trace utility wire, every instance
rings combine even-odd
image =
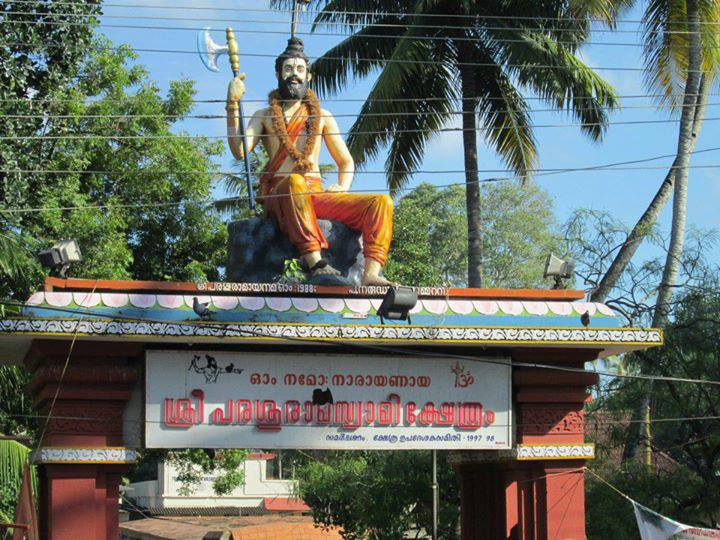
[[[208,120],[213,119],[226,119],[228,114],[196,114],[174,115],[164,113],[150,114],[41,114],[34,115],[26,114],[0,114],[0,118],[16,119],[71,120],[98,119],[173,119],[177,120],[194,119]],[[329,114],[314,115],[310,114],[305,118],[339,118],[419,116],[419,117],[457,115],[465,114],[462,110],[451,110],[442,112],[435,111],[419,112],[400,111],[396,112],[377,112]],[[543,109],[530,109],[530,113],[546,113],[551,112],[568,114],[583,111],[597,110],[597,107],[581,107],[577,108],[559,110],[555,108]],[[630,109],[643,110],[649,109],[658,110],[658,105],[630,105],[618,107],[618,110],[626,110]],[[271,119],[273,115],[255,113],[236,116],[246,121],[252,118]],[[678,108],[689,107],[695,107],[695,103],[689,104],[678,104]],[[720,102],[706,103],[706,107],[720,106]],[[497,113],[508,113],[508,110],[502,110]]]
[[[71,357],[75,346],[79,331],[79,324],[85,317],[85,315],[81,315],[72,338],[64,364],[58,381],[56,385],[55,391],[49,407],[45,422],[43,424],[42,430],[35,449],[37,451],[43,443],[43,440],[51,419],[53,410],[61,391],[65,376],[70,363]],[[100,280],[96,279],[94,286],[88,296],[92,296],[97,288]]]
[[[179,171],[163,170],[155,171],[144,169],[132,171],[93,170],[32,169],[0,169],[0,173],[26,175],[49,174],[83,174],[133,176],[140,175],[162,175],[181,176],[185,175],[232,176],[243,177],[247,174],[243,171]],[[461,169],[453,170],[411,170],[407,171],[397,170],[357,170],[349,171],[333,170],[323,173],[315,173],[322,178],[340,173],[352,173],[356,175],[367,175],[405,174],[409,176],[421,175],[458,174],[469,172],[484,173],[512,173],[511,169],[483,169],[468,171]],[[571,172],[597,172],[614,171],[619,172],[645,170],[663,170],[679,168],[675,165],[657,165],[659,166],[629,167],[592,166],[588,168],[534,169],[532,176],[545,176],[551,174]],[[713,169],[720,168],[720,164],[696,165],[684,167],[690,169]],[[527,175],[517,175],[511,178],[491,178],[480,181],[492,182],[500,180],[509,180],[515,177],[519,178],[531,175],[529,172]],[[442,188],[465,184],[466,181],[434,185],[434,187]],[[374,193],[379,190],[349,190],[342,193]],[[267,195],[262,198],[270,198],[290,195]],[[262,171],[251,173],[255,176],[260,176]],[[12,211],[0,208],[0,212]],[[292,194],[293,198],[303,194]],[[79,208],[99,208],[93,206]],[[308,193],[309,197],[314,194]]]
[[[445,100],[448,98],[433,96],[415,98],[411,97],[405,98],[349,98],[325,97],[320,100],[326,102],[370,103],[389,102],[419,102]],[[54,103],[74,102],[78,99],[68,98],[1,98],[0,102]],[[129,103],[138,96],[129,96],[125,98],[101,98],[84,100],[87,105],[106,103]],[[619,99],[637,99],[652,98],[659,99],[667,96],[664,94],[630,94],[626,95],[615,95]],[[482,96],[463,97],[459,96],[450,100],[460,102],[467,100],[481,100],[506,101],[504,97]],[[226,99],[192,99],[188,102],[199,104],[226,103]],[[268,99],[249,99],[243,98],[242,103],[268,103]],[[549,101],[544,97],[534,96],[523,97],[527,101]],[[597,96],[580,96],[576,95],[573,99],[596,99]],[[707,96],[720,96],[720,93],[708,93]],[[686,94],[692,97],[696,97],[701,94]],[[653,107],[648,104],[648,108]]]
[[[225,140],[229,135],[193,135],[181,134],[159,135],[106,135],[88,133],[84,134],[62,135],[1,136],[0,140],[84,140],[104,139],[117,141],[122,140],[153,139],[188,139]],[[358,135],[391,135],[405,133],[423,133],[429,131],[436,133],[465,132],[469,131],[490,133],[509,130],[516,131],[518,126],[505,126],[501,127],[484,127],[472,128],[450,127],[431,130],[421,129],[393,129],[346,132],[326,132],[321,135],[335,135],[339,136]],[[621,121],[551,124],[542,124],[532,125],[533,129],[547,128],[594,127],[602,127],[614,125],[639,125],[672,124],[679,123],[681,119],[661,119],[659,120],[645,120]],[[270,138],[277,136],[272,133],[261,133],[252,135],[256,138]],[[720,120],[720,117],[711,117],[703,119],[707,122]]]
[[[133,171],[92,170],[32,169],[0,169],[0,173],[29,175],[42,174],[85,174],[108,175],[155,175],[162,174],[174,176],[191,175],[226,176],[246,176],[245,171],[156,171],[141,169]],[[446,174],[459,174],[468,172],[485,173],[512,173],[511,169],[483,169],[467,171],[462,169],[436,170],[396,170],[357,170],[349,171],[333,170],[323,173],[317,172],[322,178],[343,172],[358,175],[365,175],[406,174],[410,176],[425,174],[429,175]],[[618,171],[657,170],[673,169],[680,167],[673,165],[660,165],[648,167],[606,167],[552,169],[542,168],[533,170],[533,174],[543,176],[549,174],[568,172]],[[711,169],[720,168],[720,164],[688,166],[687,169]],[[465,184],[465,181],[434,185],[439,188]],[[348,193],[359,192],[376,192],[372,190],[349,190]],[[263,173],[259,171],[251,174],[258,176]],[[486,181],[497,181],[498,179],[493,178]],[[516,175],[521,178],[527,175]]]
[[[560,22],[583,22],[590,21],[606,23],[608,19],[596,17],[554,17],[478,14],[445,14],[419,13],[355,11],[306,10],[301,13],[323,15],[355,15],[377,17],[391,16],[402,17],[421,16],[427,18],[446,18],[467,19],[472,21],[483,20],[500,20],[513,21],[520,20]],[[102,7],[161,9],[177,11],[176,9],[244,13],[263,13],[282,14],[291,13],[290,9],[233,8],[209,6],[197,6],[138,4],[120,4],[103,2]],[[12,0],[16,4],[27,4],[48,7],[45,3],[39,0]],[[53,5],[62,5],[78,7],[87,7],[86,3],[73,2],[53,1]],[[646,21],[640,20],[625,19],[614,22],[621,24],[642,24]],[[669,24],[687,24],[686,20],[670,20]],[[298,21],[298,24],[312,24],[323,23],[327,21],[317,21],[309,22]],[[700,24],[711,25],[718,25],[718,22],[701,21]],[[328,24],[344,25],[350,23],[329,21]],[[364,23],[359,22],[354,24],[359,25]],[[278,21],[278,24],[286,24]]]
[[[479,42],[486,40],[501,43],[528,43],[528,39],[492,36],[492,38],[463,36],[452,37],[393,34],[364,34],[363,39],[391,39],[417,41],[446,41]],[[93,24],[93,27],[129,29],[178,31],[191,31],[196,32],[205,30],[223,32],[226,28],[178,26],[168,26],[104,23]],[[552,42],[559,45],[580,46],[590,45],[597,46],[645,47],[644,43],[634,42],[595,42],[582,40],[570,41],[563,41],[552,38]],[[0,24],[87,26],[88,22],[78,22],[38,20],[7,20],[0,20]],[[580,32],[575,29],[543,28],[528,28],[484,27],[483,30],[498,30],[523,33],[538,34],[545,36],[552,31]],[[342,37],[349,38],[354,35],[348,32],[316,31],[296,31],[295,35],[322,37]],[[187,21],[184,17],[117,16],[116,16],[104,15],[99,17],[109,19],[172,20]],[[239,28],[235,30],[235,34],[287,35],[287,30],[256,30]],[[38,14],[23,12],[6,12],[7,14],[27,16],[31,15],[50,16],[74,16],[97,17],[93,15],[44,13]],[[193,21],[236,23],[248,24],[258,21],[210,19],[198,18]],[[636,34],[642,30],[605,30],[597,29],[592,32],[623,33]],[[380,24],[370,26],[408,28],[417,27],[426,28],[422,25]],[[664,31],[663,34],[688,34],[693,32],[681,31]],[[456,27],[437,26],[431,27],[445,31]],[[719,48],[719,46],[704,45],[705,50]]]
[[[197,204],[202,205],[209,205],[215,202],[238,202],[248,200],[248,197],[231,197],[217,200],[188,201],[156,203],[136,203],[104,205],[95,205],[63,207],[15,208],[0,209],[0,213],[32,213],[46,211],[69,211],[73,210],[126,208],[165,207]],[[618,167],[622,166],[653,161],[661,159],[673,158],[675,154],[666,154],[645,158],[576,168],[554,169],[537,169],[537,176],[547,176],[572,172],[625,170]],[[1,171],[0,172],[50,173],[99,174],[133,174],[120,171],[37,171],[32,170],[20,171]],[[219,172],[210,173],[202,171],[163,171],[156,173],[147,170],[147,174],[188,174],[192,173],[205,174],[233,175],[238,176],[245,173]],[[477,183],[486,183],[512,180],[512,177],[498,178],[481,179]],[[719,151],[720,147],[713,147],[704,149],[691,151],[691,155]],[[466,181],[434,186],[440,188],[466,185]],[[352,193],[375,193],[381,190],[348,190]],[[410,186],[396,190],[401,192],[415,189]],[[276,194],[264,196],[270,198],[280,197],[289,195]],[[419,174],[424,171],[411,171],[410,174]],[[492,172],[489,170],[477,170],[476,172]],[[674,168],[672,166],[663,166],[662,169]],[[504,170],[496,170],[493,172],[504,172]],[[388,171],[377,171],[385,174]],[[357,174],[366,171],[356,171]],[[435,171],[439,173],[444,171]]]
[[[681,417],[651,418],[650,423],[667,423],[697,421],[711,421],[720,420],[720,416],[697,416],[695,417]],[[587,412],[584,414],[586,421],[586,428],[589,423],[603,425],[624,425],[636,423],[644,423],[648,420],[601,420],[587,419],[591,414]],[[55,415],[51,418],[58,420],[73,420],[80,421],[84,420],[91,421],[104,419],[99,417],[79,416],[59,416]],[[8,417],[19,418],[46,418],[46,415],[35,414],[7,413],[0,411],[0,413]],[[130,424],[164,424],[164,421],[150,420],[145,420],[123,419],[123,423]],[[299,424],[291,425],[283,425],[282,428],[315,428],[324,426],[316,426]],[[509,424],[493,423],[492,427],[500,427],[523,426],[523,423],[515,424]],[[553,436],[577,436],[577,433],[553,433]],[[669,449],[654,449],[655,452],[663,452]],[[304,387],[311,391],[313,387]],[[304,388],[299,386],[296,388]]]
[[[645,68],[640,68],[621,66],[564,66],[540,64],[517,64],[470,62],[454,62],[453,66],[492,67],[502,67],[508,69],[543,69],[550,70],[555,69],[568,71],[569,70],[616,71],[637,72],[646,72]],[[353,60],[360,62],[368,62],[376,64],[405,64],[436,65],[446,67],[446,62],[433,60],[417,60],[386,58],[370,58],[354,57]],[[187,54],[198,55],[198,50],[163,49],[153,48],[137,48],[133,47],[132,51],[171,54]],[[256,53],[243,52],[241,56],[246,57],[269,58],[276,59],[278,54]],[[129,47],[120,47],[89,45],[96,50],[131,50]],[[322,56],[323,60],[333,60],[348,61],[349,57],[339,56]],[[36,47],[36,44],[20,43],[12,43],[16,47]],[[47,44],[45,48],[63,48],[58,44]],[[705,73],[703,69],[697,70],[685,70],[686,73],[696,72]]]
[[[596,373],[603,376],[632,379],[715,385],[720,386],[720,381],[674,377],[619,373],[595,370],[589,371],[582,368],[578,368],[531,362],[506,361],[494,360],[472,356],[447,353],[440,353],[405,349],[394,346],[373,345],[354,342],[350,340],[323,338],[314,339],[290,336],[275,338],[260,332],[247,329],[234,328],[230,326],[240,326],[243,322],[234,322],[223,325],[189,321],[172,321],[120,315],[116,315],[77,309],[48,306],[31,306],[18,302],[0,301],[0,304],[28,309],[39,309],[79,315],[83,314],[117,322],[127,321],[210,329],[222,332],[221,337],[227,337],[232,334],[238,337],[246,336],[275,339],[316,345],[320,343],[338,347],[351,347],[359,350],[387,352],[397,354],[437,358],[459,359],[482,363],[515,367],[519,367],[578,373]],[[76,320],[76,326],[80,324],[81,320]]]

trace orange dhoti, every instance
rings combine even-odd
[[[302,255],[328,248],[328,244],[317,223],[318,219],[335,220],[362,232],[364,256],[385,265],[392,236],[393,202],[389,196],[377,194],[362,194],[335,192],[323,192],[320,178],[295,174],[287,176],[264,177],[261,183],[262,196],[261,201],[267,213],[276,220],[282,232],[286,234]]]

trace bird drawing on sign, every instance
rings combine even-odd
[[[245,369],[235,367],[234,363],[231,363],[223,367],[219,366],[217,360],[211,355],[205,354],[205,365],[201,365],[201,355],[194,355],[187,370],[192,371],[204,375],[206,383],[216,383],[218,379],[219,375],[230,374],[241,374]]]
[[[231,363],[224,367],[226,373],[235,373],[239,374],[245,371],[241,368],[236,368],[234,367],[234,363]]]
[[[589,327],[590,323],[590,315],[588,311],[585,312],[585,313],[581,315],[581,322],[585,328]]]
[[[203,320],[211,320],[214,312],[208,307],[210,302],[201,303],[197,297],[193,297],[193,311]]]

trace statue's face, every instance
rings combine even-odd
[[[305,96],[311,76],[307,69],[307,65],[304,59],[300,58],[289,58],[283,62],[281,72],[277,74],[278,78],[278,88],[281,94],[284,99],[301,99]]]

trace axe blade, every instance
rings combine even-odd
[[[228,53],[228,45],[219,45],[213,40],[210,34],[210,28],[207,27],[197,33],[197,46],[199,55],[203,63],[208,70],[215,72],[221,71],[217,64],[217,60],[220,55]]]

